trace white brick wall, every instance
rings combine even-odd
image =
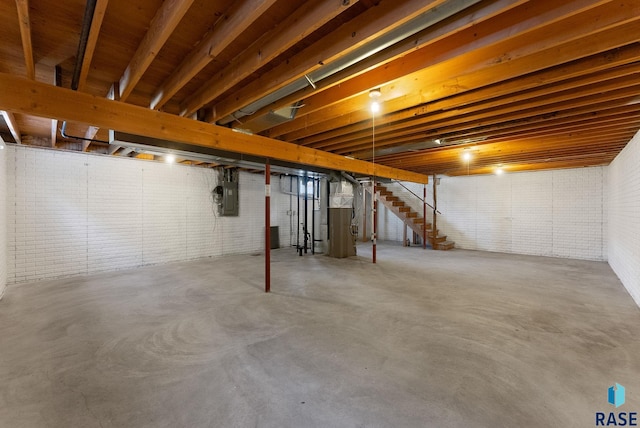
[[[596,260],[606,260],[605,231],[606,227],[605,192],[606,167],[515,173],[498,176],[493,175],[462,177],[441,177],[441,185],[437,186],[439,215],[437,225],[440,232],[455,242],[458,248],[488,251]],[[402,223],[383,207],[380,211],[379,239],[398,241],[402,240]],[[422,195],[422,186],[414,183],[403,183],[417,195]],[[431,203],[433,199],[431,183],[427,187],[427,201]],[[392,185],[395,194],[398,186]],[[432,218],[429,211],[426,218]]]
[[[236,253],[249,253],[263,250],[264,245],[264,175],[240,173],[240,217],[217,217],[210,193],[218,181],[215,170],[131,159],[50,150],[12,145],[5,150],[7,157],[7,176],[8,225],[7,229],[8,255],[6,266],[9,284],[42,279],[128,268],[144,265]],[[279,225],[283,245],[288,242],[288,216],[279,209],[288,203],[288,195],[279,195],[278,186],[272,186],[272,225]]]
[[[604,234],[606,219],[603,212],[605,201],[605,167],[587,168],[506,174],[501,176],[442,177],[438,192],[438,208],[444,214],[439,217],[438,227],[460,248],[513,253],[595,260],[605,260]]]
[[[640,168],[640,131],[635,136],[608,167],[607,187],[608,191],[608,214],[609,218],[607,240],[609,264],[615,272],[636,302],[640,307]]]
[[[2,138],[0,137],[0,159],[0,299],[2,298],[7,284],[7,238],[6,234],[7,228],[6,202],[7,198],[7,172],[6,159],[8,151]]]

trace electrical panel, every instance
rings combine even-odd
[[[223,184],[222,207],[222,216],[239,216],[238,197],[238,182],[228,182],[224,181]]]
[[[212,193],[214,201],[218,206],[218,213],[222,216],[239,216],[239,175],[238,170],[234,168],[235,169],[224,169],[221,175],[221,185],[216,186]]]

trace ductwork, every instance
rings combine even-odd
[[[375,54],[432,26],[481,1],[479,0],[450,0],[442,5],[425,12],[401,26],[351,52],[351,53],[304,76],[264,97],[221,119],[217,123],[221,125],[225,125],[233,121],[252,114],[258,110],[294,93],[304,89],[310,86],[314,88],[323,80],[344,70],[353,65],[370,57]]]
[[[78,89],[82,65],[84,61],[88,39],[93,20],[93,18],[96,6],[97,0],[87,0],[83,19],[81,32],[76,57],[76,61],[72,78],[71,89],[76,90]]]

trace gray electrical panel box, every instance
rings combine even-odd
[[[213,201],[217,206],[218,215],[223,216],[239,216],[239,173],[237,169],[231,168],[220,169],[220,184],[213,189],[212,193]]]
[[[224,181],[222,187],[223,187],[222,202],[222,216],[239,216],[238,197],[238,182]]]

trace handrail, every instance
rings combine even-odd
[[[433,210],[435,210],[435,209],[432,205],[425,201],[423,197],[419,196],[406,186],[400,181],[396,180],[392,180],[392,182],[400,184],[401,186],[416,197],[421,201],[431,208]],[[442,214],[440,211],[436,210],[437,214]]]

